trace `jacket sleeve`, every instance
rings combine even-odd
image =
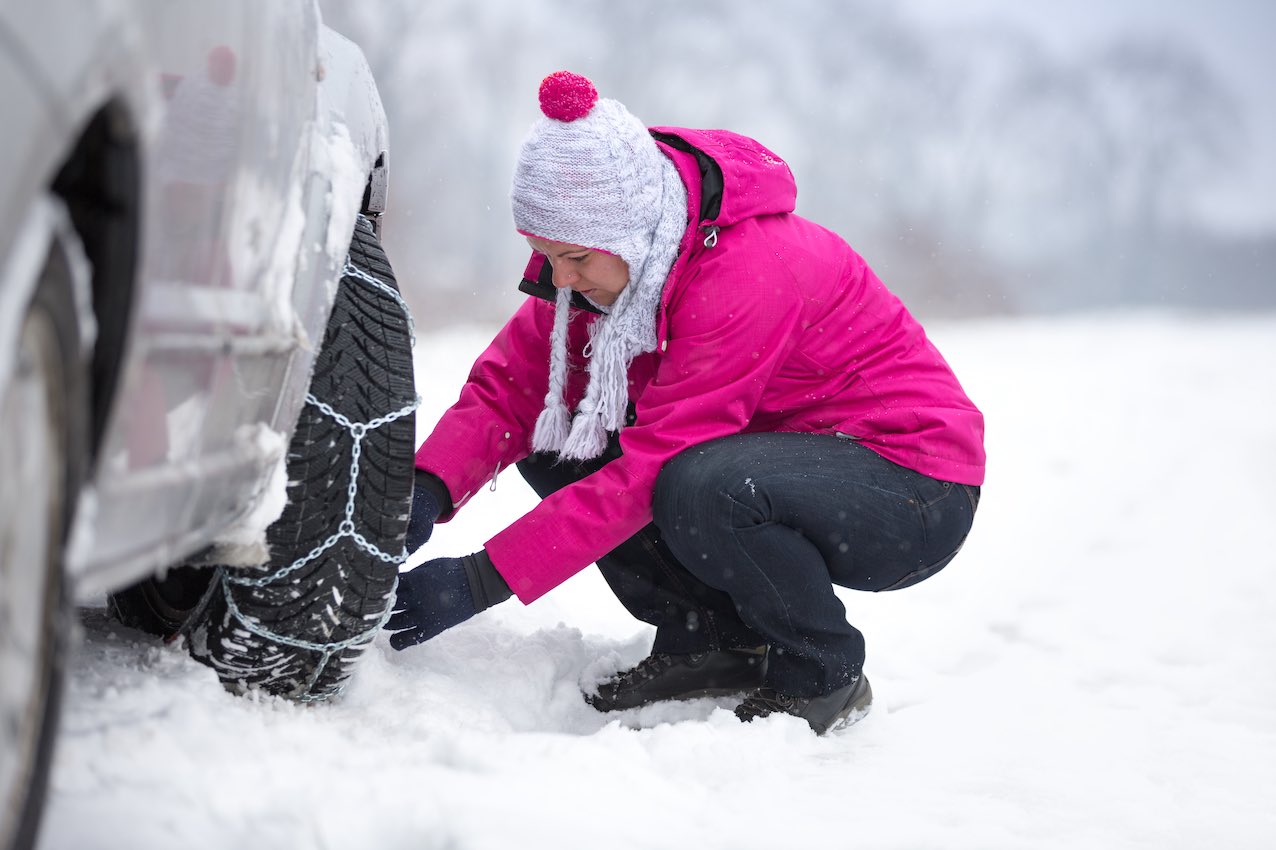
[[[456,403],[447,410],[416,453],[415,466],[439,476],[454,498],[453,510],[440,519],[447,520],[501,469],[524,458],[530,452],[530,433],[541,410],[548,387],[548,353],[554,306],[535,298],[528,298],[475,362]]]
[[[667,333],[656,374],[637,400],[637,421],[620,432],[621,456],[597,472],[547,497],[537,507],[486,543],[487,552],[521,600],[528,603],[598,559],[651,521],[654,485],[664,462],[696,444],[744,431],[771,380],[790,352],[802,305],[791,283],[723,261],[680,286],[680,298],[666,306]]]

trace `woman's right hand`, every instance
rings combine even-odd
[[[440,558],[429,561],[399,575],[393,612],[383,628],[391,632],[390,643],[395,650],[402,650],[430,639],[442,632],[471,618],[477,613],[511,597],[511,590],[483,550],[460,558]]]

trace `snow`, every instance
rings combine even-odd
[[[344,124],[336,123],[326,137],[316,134],[312,152],[313,161],[311,167],[313,173],[327,175],[331,182],[327,208],[331,211],[323,249],[328,256],[339,257],[344,255],[348,246],[366,181],[367,168],[359,161],[359,153],[351,138],[349,128]]]
[[[212,551],[202,558],[204,563],[244,567],[265,565],[269,560],[266,531],[282,514],[287,502],[287,439],[285,434],[273,430],[261,423],[240,426],[236,431],[236,442],[244,455],[261,459],[263,465],[270,464],[270,472],[254,506],[239,520],[214,541]]]
[[[818,739],[792,717],[738,724],[725,700],[670,704],[605,717],[582,703],[578,690],[645,655],[651,631],[624,614],[591,568],[527,608],[512,600],[420,647],[397,654],[379,637],[341,700],[312,707],[232,696],[181,650],[107,622],[101,608],[83,610],[84,635],[73,665],[41,848],[581,848],[744,848],[817,846],[883,848],[1262,848],[1276,846],[1276,621],[1271,517],[1275,514],[1276,318],[1136,315],[936,325],[929,330],[988,417],[989,478],[969,546],[949,568],[923,584],[897,594],[843,593],[852,620],[866,633],[876,705],[866,720],[840,734]],[[450,401],[491,328],[432,334],[417,346],[422,433]],[[517,473],[506,473],[427,544],[428,556],[469,553],[532,503]]]

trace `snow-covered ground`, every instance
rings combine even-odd
[[[501,848],[910,848],[1230,848],[1276,847],[1276,318],[1134,316],[933,325],[930,331],[988,417],[989,476],[974,531],[964,553],[938,577],[899,594],[843,593],[851,619],[866,633],[876,704],[867,720],[822,740],[791,717],[740,725],[722,702],[702,701],[603,716],[581,702],[578,687],[644,656],[651,632],[624,614],[591,568],[528,608],[512,601],[420,647],[396,654],[379,638],[342,700],[315,708],[233,697],[184,652],[107,622],[101,609],[84,610],[85,636],[74,663],[41,848],[58,848]],[[449,402],[490,330],[436,334],[417,345],[423,432]],[[507,473],[428,544],[428,556],[469,553],[532,503],[517,473]]]

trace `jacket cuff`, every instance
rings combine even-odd
[[[508,599],[513,595],[511,589],[497,570],[485,550],[480,550],[462,560],[470,586],[476,613]]]
[[[433,496],[440,509],[440,516],[450,515],[454,510],[454,504],[446,484],[435,474],[420,468],[415,469],[414,486],[424,490]]]

